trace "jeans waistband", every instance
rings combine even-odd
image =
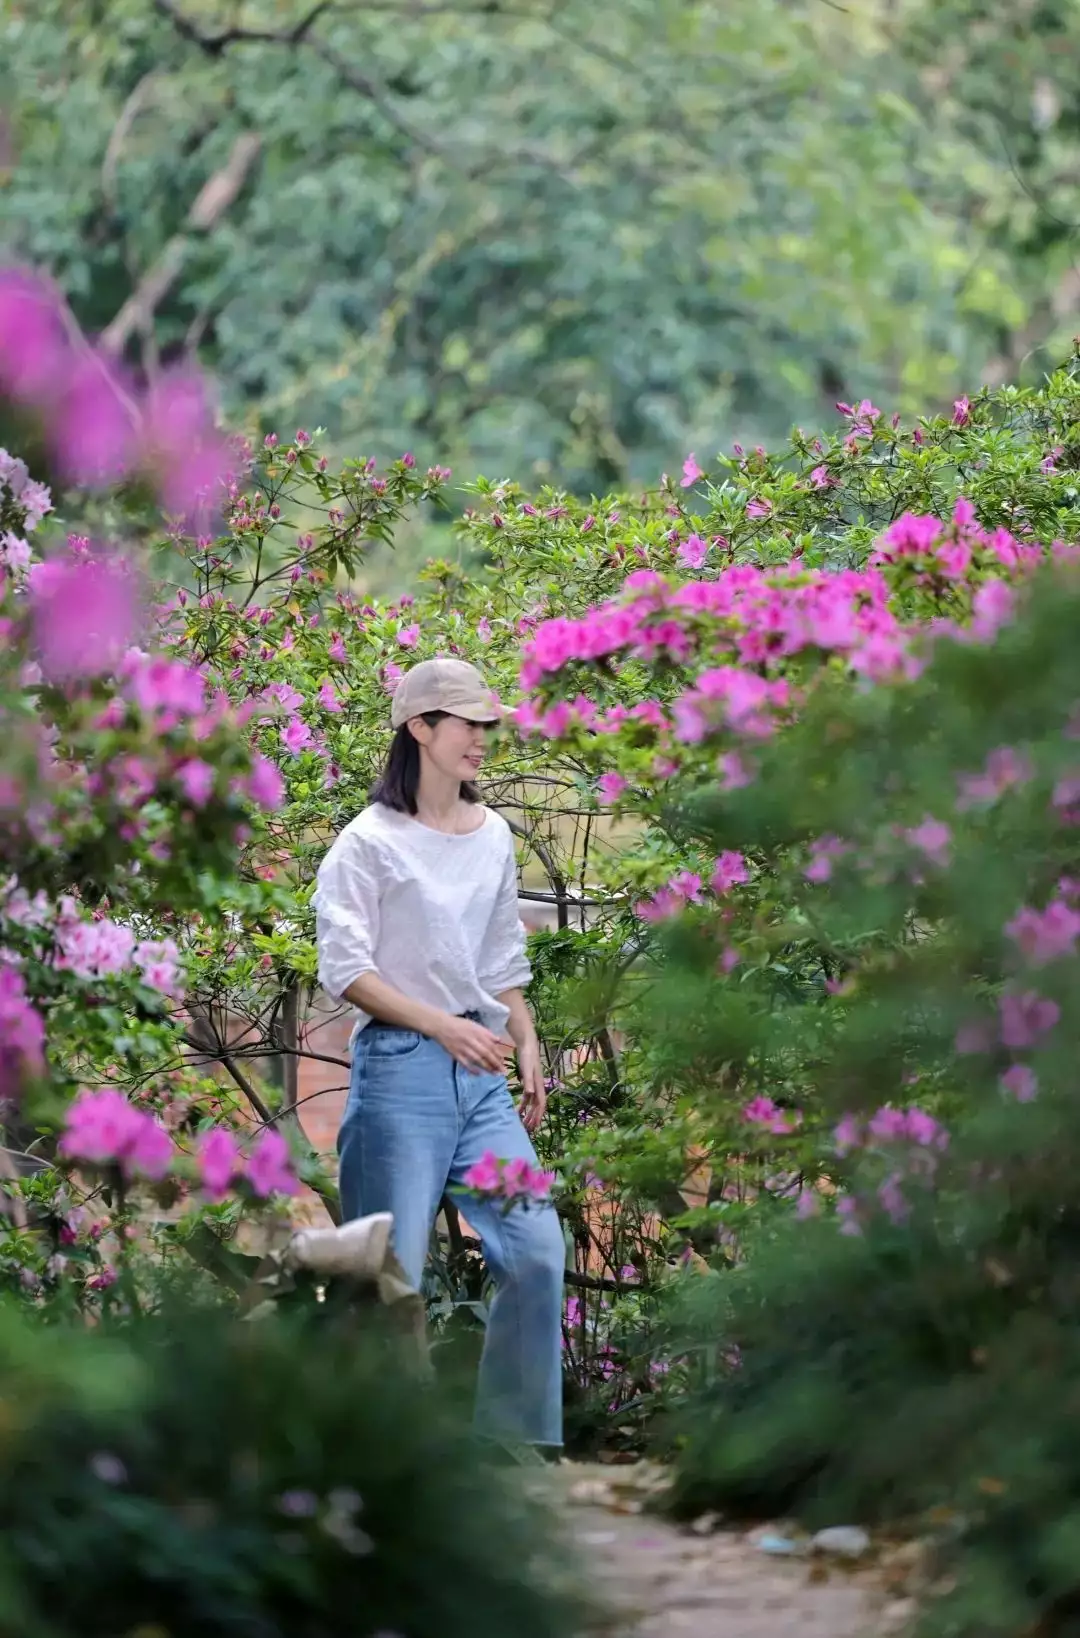
[[[415,1033],[410,1027],[397,1023],[391,1023],[372,1016],[367,1027],[393,1031],[402,1031],[410,1033]],[[480,1014],[475,1011],[468,1011],[454,1016],[476,1022],[480,1022]]]

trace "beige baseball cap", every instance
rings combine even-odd
[[[404,674],[394,690],[391,711],[391,724],[395,730],[411,719],[432,711],[440,711],[475,722],[495,722],[503,715],[502,710],[491,690],[485,684],[478,670],[471,663],[451,657],[439,657],[418,663]]]

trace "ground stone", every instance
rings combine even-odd
[[[647,1503],[665,1483],[663,1473],[654,1467],[618,1468],[566,1462],[527,1477],[561,1514],[566,1535],[590,1574],[591,1590],[610,1614],[591,1627],[589,1638],[680,1638],[690,1633],[699,1638],[869,1638],[898,1633],[914,1604],[886,1592],[867,1565],[836,1561],[774,1558],[762,1552],[750,1533],[720,1526],[708,1535],[695,1534],[649,1514],[629,1510],[634,1501]]]

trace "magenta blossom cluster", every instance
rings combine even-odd
[[[218,1202],[241,1181],[245,1181],[256,1196],[264,1198],[274,1194],[295,1195],[298,1190],[287,1142],[275,1128],[269,1127],[263,1131],[246,1155],[232,1132],[218,1126],[201,1135],[198,1141],[196,1159],[200,1174],[203,1191],[211,1201]]]
[[[78,977],[90,979],[136,971],[144,983],[175,1000],[183,998],[183,983],[179,968],[179,952],[174,940],[139,940],[131,929],[103,915],[87,919],[81,917],[73,900],[65,896],[59,903],[54,929],[57,952],[53,961],[56,969],[72,971]]]
[[[954,1049],[962,1055],[991,1053],[999,1045],[1012,1054],[1040,1047],[1060,1020],[1061,1010],[1057,1002],[1031,989],[1020,992],[1008,991],[999,998],[999,1014],[996,1026],[988,1020],[971,1020],[958,1029]],[[1024,1103],[1033,1101],[1038,1092],[1038,1077],[1029,1064],[1014,1061],[1000,1074],[1001,1091]]]
[[[938,1155],[948,1148],[949,1135],[945,1127],[926,1111],[916,1106],[903,1111],[888,1105],[880,1108],[866,1121],[853,1114],[846,1114],[834,1130],[836,1153],[844,1157],[858,1150],[871,1151],[886,1156],[890,1170],[876,1188],[877,1204],[895,1224],[904,1222],[910,1213],[910,1202],[904,1191],[906,1184],[930,1181],[936,1171]],[[857,1235],[869,1207],[867,1201],[853,1195],[844,1195],[836,1202],[844,1233]]]
[[[794,1132],[802,1123],[803,1116],[801,1110],[785,1111],[776,1104],[773,1099],[765,1095],[759,1095],[746,1104],[742,1111],[742,1118],[747,1124],[762,1127],[771,1134],[784,1135]]]
[[[874,677],[891,675],[910,666],[909,637],[888,607],[889,584],[877,570],[808,571],[796,562],[775,570],[744,564],[727,565],[714,579],[692,581],[677,588],[652,570],[631,573],[619,598],[591,610],[580,620],[558,617],[542,622],[524,646],[520,680],[524,690],[534,690],[570,663],[609,660],[620,655],[652,662],[660,659],[686,665],[701,648],[704,622],[709,622],[708,643],[714,649],[720,641],[719,622],[736,663],[711,681],[705,701],[722,706],[725,714],[763,732],[767,708],[789,702],[786,692],[774,697],[756,668],[786,660],[811,648],[844,656],[856,671]],[[517,714],[520,726],[549,734],[552,728],[535,702],[527,701]],[[696,738],[701,701],[691,696],[678,737]]]
[[[465,1173],[462,1182],[466,1189],[485,1199],[504,1201],[508,1204],[546,1202],[549,1198],[556,1173],[537,1168],[524,1158],[501,1159],[490,1149]]]
[[[152,1114],[137,1108],[113,1087],[96,1091],[82,1090],[68,1109],[59,1149],[70,1160],[96,1166],[117,1166],[127,1179],[145,1178],[156,1182],[166,1177],[181,1155],[168,1131]],[[264,1129],[246,1154],[232,1133],[220,1127],[200,1136],[195,1159],[204,1191],[213,1202],[222,1199],[229,1188],[243,1181],[262,1199],[274,1194],[292,1195],[299,1191],[285,1140],[274,1128]]]
[[[187,370],[167,371],[143,394],[107,354],[87,348],[70,321],[58,292],[43,278],[21,270],[0,271],[0,393],[33,411],[41,420],[55,458],[68,480],[83,485],[112,485],[139,472],[155,479],[161,504],[169,515],[188,519],[216,508],[235,464],[235,456],[216,426],[203,378]]]
[[[669,919],[678,914],[689,904],[703,904],[705,897],[705,885],[701,876],[695,871],[684,869],[676,873],[649,898],[638,902],[634,907],[636,915],[647,922],[657,922]],[[748,881],[749,873],[744,856],[733,850],[724,852],[715,860],[709,881],[709,887],[715,896],[722,897],[734,886]]]
[[[166,1176],[176,1155],[175,1145],[168,1132],[151,1114],[136,1108],[116,1089],[104,1088],[96,1092],[85,1090],[78,1095],[67,1111],[64,1130],[59,1146],[60,1153],[73,1160],[100,1166],[117,1166],[128,1180],[141,1177],[157,1181]]]

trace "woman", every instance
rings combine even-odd
[[[395,738],[369,806],[343,829],[320,866],[315,897],[320,982],[327,993],[356,1007],[350,1092],[338,1140],[342,1208],[345,1219],[382,1211],[393,1213],[395,1250],[408,1278],[418,1288],[440,1199],[487,1152],[537,1163],[529,1136],[545,1114],[546,1095],[538,1041],[523,991],[531,976],[519,917],[513,839],[505,820],[482,804],[474,782],[483,761],[486,733],[500,712],[474,666],[440,657],[413,667],[397,684],[390,716]],[[469,1200],[466,1209],[495,1282],[480,1370],[476,1425],[486,1434],[542,1446],[561,1445],[561,1326],[564,1243],[552,1206],[513,1206]],[[523,1095],[519,1118],[504,1073],[507,1032],[516,1050]]]

